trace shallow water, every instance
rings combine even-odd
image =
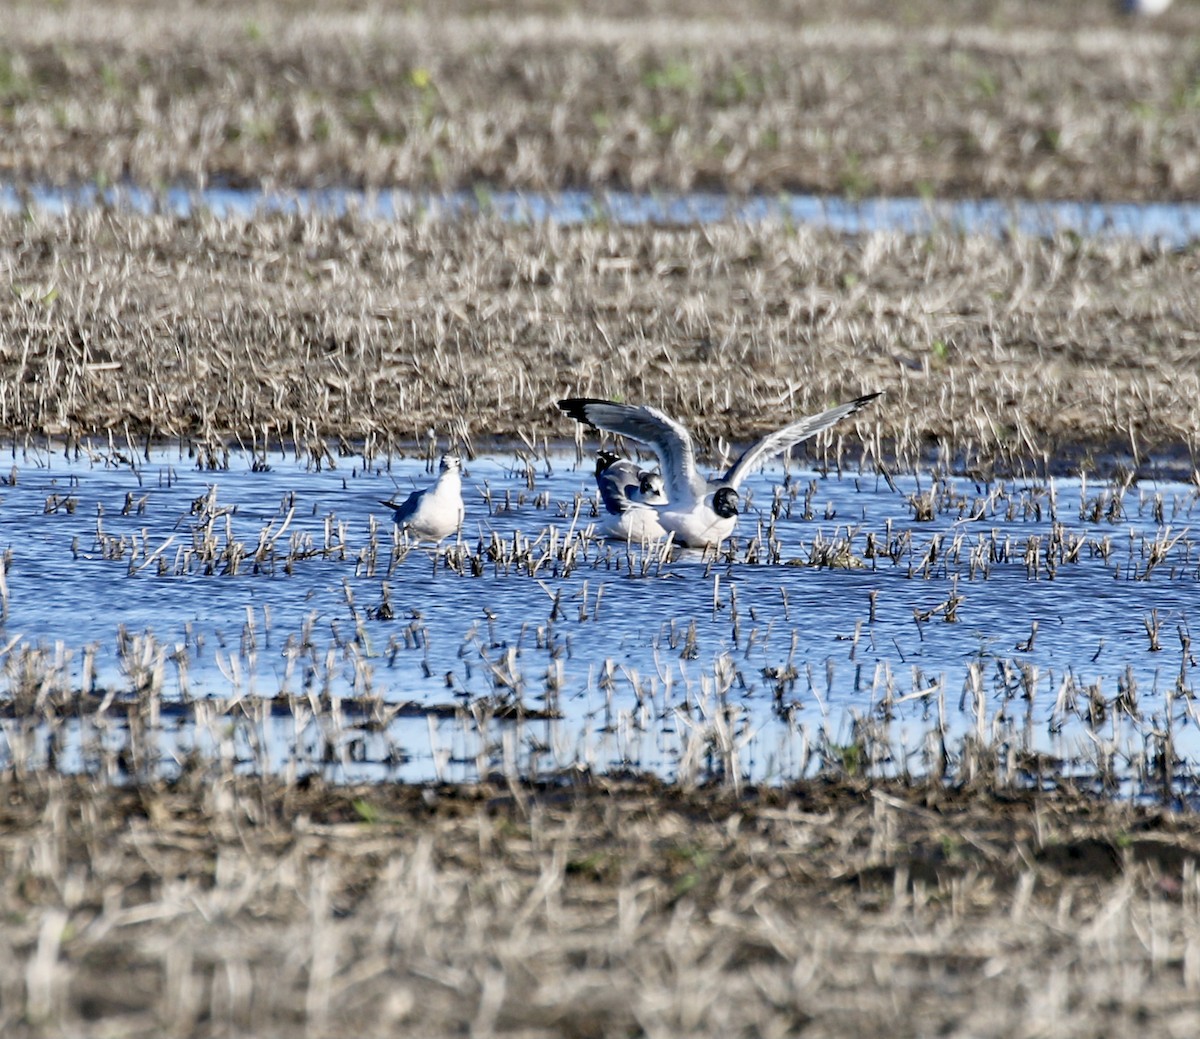
[[[397,546],[384,500],[430,480],[422,460],[252,456],[235,453],[215,472],[180,450],[153,450],[149,459],[105,447],[80,455],[15,451],[0,494],[0,547],[12,550],[0,665],[17,717],[4,718],[0,757],[19,767],[172,771],[189,755],[246,770],[321,771],[336,779],[469,779],[493,771],[528,774],[578,767],[648,769],[669,778],[739,777],[780,782],[830,765],[879,773],[938,770],[943,746],[962,770],[971,739],[1016,756],[1039,753],[1049,771],[1105,775],[1139,789],[1170,736],[1171,772],[1182,785],[1197,757],[1190,632],[1200,578],[1197,487],[1163,483],[1120,488],[1073,479],[983,486],[967,479],[820,473],[777,465],[754,477],[732,562],[684,552],[665,562],[629,546],[585,538],[595,497],[589,459],[488,456],[467,463],[467,527],[448,560],[429,546]],[[158,734],[154,762],[129,761],[131,703]],[[935,518],[918,523],[910,498],[932,494]],[[105,710],[83,709],[79,690],[113,698]],[[853,567],[802,565],[840,553]],[[1147,626],[1158,624],[1160,649],[1152,651]]]
[[[53,215],[105,205],[146,213],[163,211],[185,216],[202,208],[216,215],[250,217],[263,212],[309,212],[339,216],[351,210],[366,219],[389,220],[419,215],[447,220],[485,211],[512,222],[550,222],[569,225],[598,221],[632,224],[691,225],[726,221],[792,223],[856,234],[875,231],[922,233],[943,229],[972,234],[1047,236],[1067,232],[1085,236],[1125,237],[1180,249],[1200,237],[1200,203],[1095,203],[1086,201],[972,200],[939,200],[912,198],[873,198],[855,201],[833,196],[786,195],[742,198],[703,192],[685,194],[569,191],[549,193],[479,191],[436,194],[397,189],[366,192],[341,188],[287,192],[212,187],[202,190],[171,188],[159,193],[131,186],[102,189],[89,185],[70,188],[43,186],[20,188],[0,182],[0,212],[21,213],[27,208]]]

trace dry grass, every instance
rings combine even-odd
[[[343,788],[195,769],[173,784],[133,781],[143,764],[125,755],[107,772],[128,786],[13,763],[0,783],[0,1029],[7,1037],[284,1035],[725,1036],[1198,1034],[1199,951],[1196,817],[1071,795],[811,783],[788,790],[691,790],[612,780],[553,788]],[[521,227],[487,219],[381,225],[353,218],[185,219],[99,212],[65,218],[0,218],[0,432],[21,437],[190,437],[220,460],[221,442],[365,440],[369,452],[443,437],[537,441],[575,433],[551,404],[568,392],[652,401],[726,439],[745,439],[794,415],[877,388],[888,395],[838,442],[911,466],[935,447],[957,465],[1070,467],[1116,452],[1137,466],[1158,451],[1193,469],[1200,447],[1197,255],[1116,243],[879,234],[852,240],[802,229],[723,226],[688,230]],[[517,3],[498,13],[472,0],[408,6],[114,2],[0,3],[0,179],[85,181],[562,188],[566,186],[1100,198],[1195,198],[1200,191],[1196,5],[1181,3],[1156,24],[1129,28],[1097,1],[722,3]],[[67,672],[63,712],[36,681],[6,733],[37,738],[39,711],[67,720],[74,686]],[[162,657],[129,678],[162,688]],[[934,490],[913,511],[945,509]]]
[[[816,784],[787,791],[683,794],[632,782],[499,795],[484,788],[425,792],[403,788],[344,790],[225,783],[118,791],[51,779],[3,785],[0,902],[7,923],[0,944],[0,1027],[13,1038],[61,1035],[339,1035],[610,1036],[931,1035],[1195,1035],[1200,974],[1196,830],[1190,817],[1063,796],[1010,798]]]
[[[1102,198],[1195,198],[1200,191],[1200,93],[1194,45],[1200,10],[1181,3],[1163,19],[1136,27],[1117,19],[1106,2],[902,3],[690,4],[558,5],[415,4],[404,7],[283,3],[255,5],[122,2],[8,3],[0,55],[0,175],[22,179],[205,183],[215,178],[273,184],[342,184],[471,187],[478,183],[541,189],[571,186],[821,192]]]
[[[725,227],[689,231],[523,228],[488,221],[382,227],[355,220],[183,221],[97,213],[61,221],[0,221],[0,277],[12,287],[0,305],[0,428],[17,436],[112,431],[157,436],[423,441],[429,429],[462,438],[567,436],[573,431],[547,407],[566,392],[658,401],[685,419],[712,418],[714,435],[741,440],[796,413],[875,388],[889,394],[857,429],[908,465],[936,440],[949,456],[984,466],[1121,451],[1135,464],[1157,449],[1194,468],[1199,435],[1196,258],[1124,245],[877,235],[849,242],[829,234]],[[1135,198],[1196,197],[1200,184],[1193,4],[1149,25],[1129,26],[1100,3],[806,3],[793,6],[656,3],[648,20],[643,5],[582,4],[568,14],[533,0],[495,12],[469,0],[396,12],[352,5],[131,3],[12,4],[0,53],[0,175],[17,180],[247,181],[268,184],[688,188]]]
[[[1153,451],[1167,453],[1190,472],[1200,452],[1200,364],[1197,256],[1117,242],[876,234],[853,239],[805,229],[722,225],[701,229],[516,226],[489,219],[382,224],[353,218],[182,219],[95,212],[69,218],[0,219],[0,276],[12,287],[0,300],[0,427],[17,435],[74,436],[108,430],[160,437],[291,439],[342,437],[388,446],[425,440],[429,430],[467,440],[569,438],[576,430],[552,408],[559,396],[581,394],[654,402],[726,439],[739,440],[867,390],[885,390],[887,396],[844,431],[847,441],[911,466],[932,447],[967,464],[1074,466],[1115,450],[1136,466]]]

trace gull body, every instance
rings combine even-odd
[[[707,480],[696,471],[695,449],[691,434],[682,424],[654,407],[630,405],[590,398],[571,398],[558,401],[558,407],[577,421],[636,440],[653,450],[661,463],[668,503],[651,505],[663,529],[683,545],[700,548],[718,544],[733,532],[739,511],[739,487],[749,473],[770,458],[828,428],[866,406],[880,394],[874,392],[813,416],[804,417],[765,437],[747,449],[724,474]]]
[[[660,522],[655,506],[667,504],[663,479],[660,473],[640,469],[634,462],[621,458],[608,450],[601,450],[597,456],[596,481],[605,510],[604,528],[607,535],[617,539],[642,543],[665,539],[667,534]]]
[[[1152,17],[1164,13],[1171,4],[1171,0],[1119,0],[1118,6],[1122,13],[1129,15]]]
[[[413,492],[401,503],[390,501],[381,503],[393,509],[393,520],[396,525],[422,540],[440,541],[458,532],[463,522],[464,508],[461,490],[461,461],[457,456],[445,455],[441,458],[437,480],[431,486]]]

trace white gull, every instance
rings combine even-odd
[[[657,472],[640,469],[634,462],[624,459],[607,450],[602,450],[597,454],[596,481],[606,513],[604,524],[606,535],[617,539],[645,544],[654,541],[664,540],[668,535],[659,521],[655,506],[667,504],[662,475]]]
[[[737,520],[739,504],[738,489],[747,475],[763,462],[826,429],[869,404],[880,394],[870,393],[816,415],[804,417],[767,436],[748,448],[723,475],[707,480],[696,471],[695,449],[690,432],[680,423],[655,407],[624,404],[592,398],[570,398],[559,401],[557,406],[569,416],[592,427],[625,436],[649,447],[657,455],[663,470],[668,504],[652,506],[662,527],[677,543],[693,547],[717,545],[732,533]]]
[[[443,455],[440,461],[438,478],[431,486],[413,492],[401,503],[386,501],[381,503],[394,510],[393,517],[395,524],[421,540],[439,541],[456,533],[461,527],[465,515],[461,489],[461,459],[454,455]]]

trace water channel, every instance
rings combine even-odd
[[[1179,249],[1200,238],[1200,203],[1115,203],[981,199],[870,198],[855,200],[832,196],[793,195],[736,197],[715,193],[650,193],[569,191],[541,193],[484,190],[437,193],[392,189],[364,191],[343,188],[279,191],[212,186],[202,189],[176,187],[154,192],[134,186],[21,187],[0,182],[0,212],[19,213],[27,209],[51,215],[103,205],[145,213],[164,212],[185,216],[203,209],[219,218],[273,212],[315,213],[336,216],[352,211],[364,219],[393,220],[420,217],[455,220],[480,211],[514,223],[547,221],[567,225],[598,221],[632,224],[692,225],[723,221],[792,223],[854,234],[879,231],[922,234],[941,228],[965,234],[1050,236],[1063,233],[1130,238]]]

